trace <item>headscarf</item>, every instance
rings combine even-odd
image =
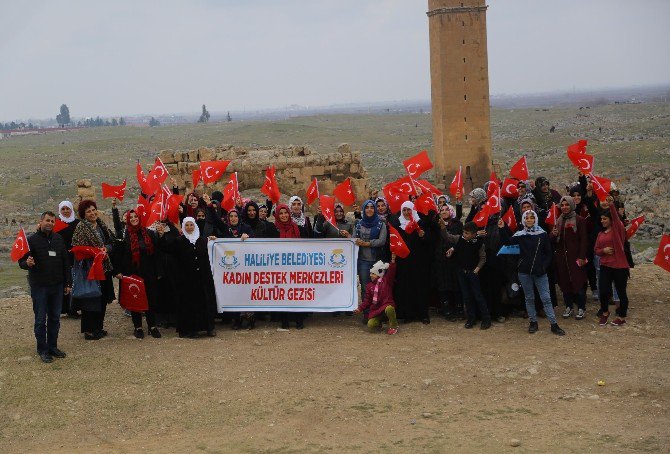
[[[538,235],[545,232],[539,225],[539,221],[538,216],[536,212],[532,210],[528,210],[522,214],[522,219],[521,224],[522,222],[523,229],[514,233],[513,236],[534,235]],[[525,225],[526,217],[531,214],[535,217],[534,225],[529,228]]]
[[[196,221],[193,217],[185,217],[182,222],[182,232],[185,238],[187,238],[192,245],[196,245],[195,244],[200,235],[200,231]],[[190,234],[186,232],[185,224],[190,221],[195,225],[194,231]]]
[[[297,200],[301,202],[301,211],[299,215],[294,214],[290,208],[289,213],[294,223],[302,228],[305,224],[306,220],[304,213],[304,204],[302,200],[299,196],[292,196],[289,200],[289,207],[292,206],[293,202]]]
[[[383,202],[386,208],[386,212],[383,214],[377,212],[378,215],[381,220],[386,221],[389,214],[389,208],[388,204],[386,200],[383,196],[379,196],[374,200],[375,206],[381,201]]]
[[[449,204],[450,201],[448,196],[444,195],[434,195],[435,204],[439,207],[439,203],[441,199],[444,199],[445,203],[445,204]]]
[[[486,200],[486,191],[483,190],[485,189],[479,188],[475,188],[469,193],[469,197],[473,198],[476,202],[478,204],[480,204]]]
[[[259,210],[260,212],[259,205],[253,201],[249,201],[245,206],[243,210],[242,216],[242,220],[247,224],[253,228],[255,228],[259,221],[260,221],[259,216]],[[256,218],[252,219],[248,217],[248,211],[249,207],[254,207],[256,210]]]
[[[139,235],[141,232],[144,242],[148,255],[153,255],[154,251],[154,246],[146,228],[141,225],[141,222],[134,226],[130,224],[130,214],[135,213],[139,217],[138,213],[132,209],[127,211],[125,217],[125,221],[127,232],[126,238],[128,238],[130,242],[130,247],[132,259],[132,263],[138,268],[140,265],[140,256]]]
[[[445,206],[447,206],[449,208],[450,212],[450,217],[451,219],[455,219],[456,217],[456,211],[454,206],[448,203],[446,203]],[[440,206],[440,210],[441,212],[441,208]],[[438,214],[439,216],[439,213]]]
[[[368,199],[363,203],[361,216],[360,225],[370,230],[370,239],[378,239],[381,229],[380,223],[381,219],[380,215],[377,212],[376,203],[370,199]],[[374,216],[366,216],[365,210],[368,205],[372,206],[374,210]]]
[[[558,220],[558,238],[560,241],[560,236],[565,228],[571,227],[574,233],[578,232],[577,231],[576,212],[575,213],[576,204],[571,196],[563,196],[560,200],[559,204],[565,201],[570,205],[571,211],[567,214],[561,214]]]
[[[234,237],[238,237],[239,232],[241,228],[242,220],[240,217],[240,212],[236,209],[234,208],[228,212],[227,215],[227,221],[228,227],[231,233]],[[232,225],[230,215],[233,213],[237,214],[238,220],[237,224],[236,225]]]
[[[339,208],[342,210],[342,219],[338,219],[335,217],[337,223],[338,222],[345,222],[345,219],[346,213],[344,209],[344,205],[342,203],[338,202],[334,204],[335,211],[338,207]],[[335,216],[335,212],[332,214]]]
[[[75,214],[73,206],[71,202],[66,200],[61,202],[60,201],[58,208],[59,217],[61,221],[69,224],[75,220]],[[64,217],[61,213],[61,209],[65,206],[70,207],[71,213],[69,217]]]
[[[404,231],[406,226],[412,219],[413,220],[418,223],[420,221],[420,217],[414,208],[414,204],[410,201],[406,201],[401,205],[401,209],[399,218],[400,226]],[[411,220],[407,220],[403,214],[402,215],[402,210],[409,207],[412,211],[411,216]]]
[[[297,225],[294,221],[291,215],[291,211],[286,204],[278,204],[275,209],[275,225],[279,231],[280,235],[280,238],[300,238],[300,231]],[[288,212],[289,216],[288,221],[284,222],[280,221],[280,217],[279,214],[282,209],[284,209]]]

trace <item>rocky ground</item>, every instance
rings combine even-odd
[[[589,302],[587,319],[560,321],[568,334],[560,339],[549,332],[547,320],[540,319],[540,333],[526,334],[526,320],[514,318],[487,331],[469,330],[435,317],[430,325],[402,325],[398,336],[367,333],[357,318],[320,315],[308,318],[306,330],[278,331],[275,324],[260,322],[256,330],[234,332],[221,325],[214,339],[181,340],[170,330],[164,330],[164,338],[137,340],[131,336],[131,323],[116,304],[110,306],[106,326],[111,335],[100,341],[84,341],[79,333],[79,321],[63,318],[59,345],[69,356],[50,365],[40,363],[34,351],[31,304],[26,297],[0,299],[0,450],[4,452],[135,452],[139,451],[266,452],[450,452],[669,452],[670,356],[668,273],[652,265],[641,265],[632,271],[629,324],[621,328],[597,326],[595,303]]]

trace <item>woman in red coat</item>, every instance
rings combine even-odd
[[[557,281],[562,292],[566,308],[563,314],[563,318],[569,318],[573,313],[573,306],[577,305],[576,319],[583,319],[585,315],[585,286],[587,281],[586,256],[588,245],[587,228],[585,219],[575,213],[575,202],[571,196],[563,196],[560,201],[559,207],[561,214],[554,226],[550,235],[555,245],[554,256],[554,264],[556,272]]]
[[[355,315],[365,310],[369,310],[367,323],[369,330],[373,331],[380,327],[383,320],[388,319],[390,326],[386,333],[390,335],[396,334],[398,330],[398,324],[396,316],[395,305],[393,297],[393,289],[396,271],[395,254],[392,254],[391,264],[389,264],[379,261],[374,264],[370,271],[370,276],[371,280],[367,285],[365,289],[365,294],[362,303],[354,312]]]

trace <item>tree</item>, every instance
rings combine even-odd
[[[125,126],[126,124],[125,118],[121,117],[119,119],[119,125],[121,126]]]
[[[228,110],[226,120],[227,122],[231,122],[232,120],[231,116],[229,111]]]
[[[118,126],[118,122],[116,118],[113,118],[111,124],[113,126]]]
[[[60,107],[60,114],[57,115],[56,120],[58,124],[62,127],[67,124],[71,123],[70,115],[68,106],[66,104],[62,104]]]
[[[159,126],[160,124],[161,123],[152,116],[149,122],[149,126],[152,127]]]
[[[200,117],[198,121],[198,123],[207,123],[210,117],[210,113],[207,111],[206,107],[207,106],[203,104],[202,107],[202,112]]]

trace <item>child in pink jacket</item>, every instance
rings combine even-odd
[[[374,264],[370,271],[371,282],[367,283],[363,300],[359,307],[354,311],[354,315],[368,310],[368,319],[367,326],[372,332],[380,326],[384,320],[388,319],[390,326],[386,333],[390,335],[396,334],[398,330],[398,324],[396,316],[395,303],[393,297],[393,289],[396,271],[395,254],[392,254],[391,264],[379,261]]]

